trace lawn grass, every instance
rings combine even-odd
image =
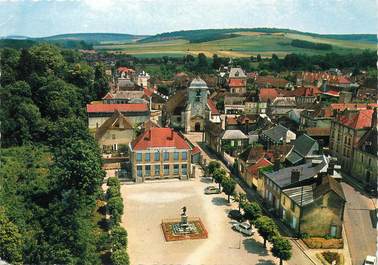
[[[263,34],[244,32],[237,37],[211,41],[200,43],[190,43],[189,41],[181,39],[150,42],[146,43],[110,43],[97,45],[94,49],[113,51],[121,51],[122,53],[129,54],[140,57],[155,57],[170,56],[175,57],[187,54],[197,55],[199,53],[203,53],[209,57],[215,54],[226,57],[244,57],[255,56],[259,54],[264,57],[270,57],[273,53],[280,57],[284,57],[288,53],[301,53],[310,55],[323,54],[331,52],[344,53],[349,53],[360,52],[365,49],[376,49],[376,45],[372,43],[331,39],[327,38],[319,38],[306,35],[289,33]],[[293,39],[297,39],[320,43],[327,43],[333,46],[333,50],[315,50],[290,46]]]

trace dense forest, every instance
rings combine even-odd
[[[40,44],[46,43],[49,44],[49,43],[57,46],[62,48],[71,49],[81,49],[92,50],[93,48],[93,43],[88,42],[81,40],[58,39],[46,38],[47,39],[40,38],[42,39],[0,39],[0,48],[12,48],[16,49],[29,48],[35,45]]]
[[[101,167],[102,162],[99,148],[87,128],[84,106],[90,101],[102,97],[109,89],[104,65],[98,63],[93,67],[81,61],[80,54],[71,50],[62,50],[52,45],[44,44],[21,50],[9,49],[1,49],[1,67],[2,71],[0,97],[2,105],[0,110],[1,128],[0,203],[0,258],[13,264],[102,264],[103,253],[113,251],[113,264],[129,264],[125,250],[117,251],[116,246],[125,244],[112,244],[117,240],[115,235],[126,235],[126,231],[122,231],[117,222],[112,222],[114,233],[109,233],[110,229],[102,229],[97,220],[99,202],[107,200],[101,189],[105,173]],[[112,212],[119,216],[123,208],[121,199],[121,205],[114,206]]]
[[[307,41],[295,39],[291,41],[291,45],[295,47],[311,49],[322,50],[332,50],[332,45],[323,43],[318,43]]]

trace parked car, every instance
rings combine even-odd
[[[367,193],[371,196],[372,196],[376,197],[377,195],[377,187],[375,187],[371,185],[366,185],[364,188]]]
[[[377,258],[374,256],[368,256],[365,258],[364,265],[377,265]]]
[[[242,214],[241,215],[240,211],[236,210],[232,210],[228,213],[228,217],[239,222],[242,222],[244,218]]]
[[[232,229],[243,234],[248,236],[252,236],[254,233],[254,232],[251,225],[250,224],[246,222],[240,223],[238,222],[232,226]]]
[[[209,186],[205,188],[205,194],[217,194],[221,193],[219,189],[214,186]]]

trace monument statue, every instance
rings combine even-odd
[[[186,211],[187,209],[185,205],[184,208],[183,206],[181,210],[182,210],[181,216],[185,216],[186,215]]]

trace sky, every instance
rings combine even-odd
[[[148,35],[179,30],[203,29],[208,28],[236,28],[265,27],[288,28],[302,31],[325,34],[377,33],[377,0],[0,0],[0,36],[19,35],[34,37],[40,37],[66,33],[93,32],[124,33],[142,35]]]

